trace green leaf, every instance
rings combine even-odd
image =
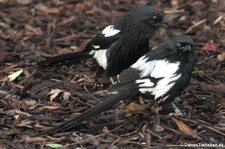
[[[55,143],[51,144],[47,144],[45,145],[52,148],[56,148],[63,147],[63,145]]]
[[[9,80],[12,81],[13,81],[22,74],[23,70],[24,69],[21,69],[9,75],[8,76]]]

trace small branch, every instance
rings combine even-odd
[[[186,34],[190,32],[191,30],[192,32],[192,29],[206,22],[208,20],[204,19],[200,21],[189,27],[185,32]]]

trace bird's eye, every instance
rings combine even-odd
[[[180,47],[181,45],[180,41],[179,43],[178,41],[176,44],[177,47]]]
[[[149,21],[150,24],[152,24],[156,22],[152,19],[150,20]]]

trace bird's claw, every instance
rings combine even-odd
[[[181,111],[174,103],[171,103],[173,108],[175,112],[169,113],[169,116],[183,116],[186,114],[182,112]]]

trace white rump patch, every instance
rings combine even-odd
[[[93,56],[101,67],[104,69],[106,69],[107,65],[106,51],[108,50],[104,49],[102,50],[93,50],[89,52],[90,55],[94,55]]]
[[[110,25],[108,26],[103,30],[102,31],[102,35],[103,33],[105,37],[109,37],[114,35],[120,32],[121,31],[116,29],[115,30],[114,25]]]

